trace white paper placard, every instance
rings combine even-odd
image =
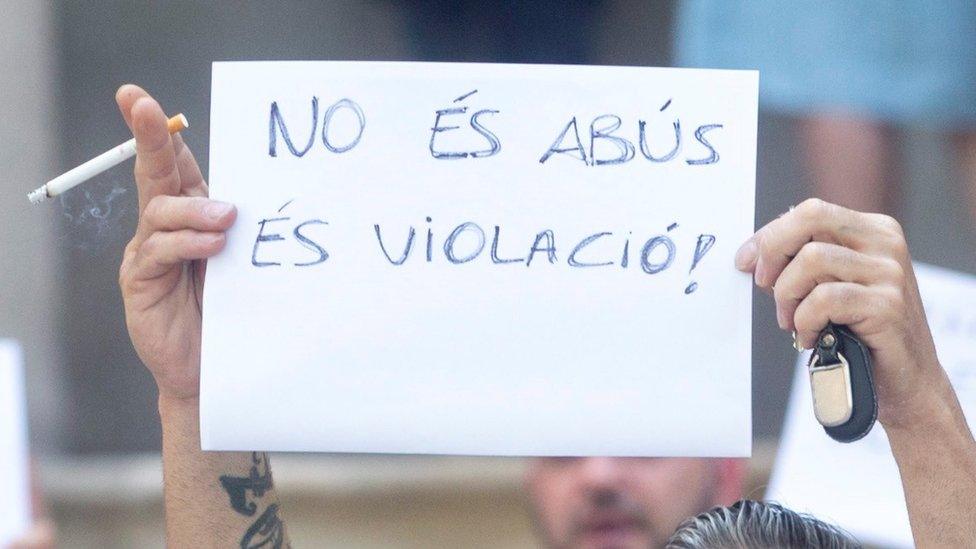
[[[526,455],[749,455],[751,448],[751,279],[732,268],[735,249],[753,232],[758,73],[754,72],[620,67],[334,62],[246,62],[213,65],[210,166],[211,197],[238,205],[239,214],[224,251],[209,262],[204,302],[200,427],[203,449]]]
[[[911,547],[913,543],[900,477],[883,428],[879,424],[862,440],[849,444],[838,443],[828,437],[814,419],[806,364],[809,354],[799,357],[778,455],[765,499],[782,502],[795,511],[807,512],[845,528],[864,542],[890,547]],[[971,305],[976,302],[976,277],[916,262],[914,268],[941,364],[949,376],[965,414],[971,421],[976,415],[976,312]]]
[[[4,479],[3,512],[0,512],[0,547],[4,547],[25,534],[30,526],[30,479],[23,360],[20,347],[12,340],[0,339],[0,478]]]

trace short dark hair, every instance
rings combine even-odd
[[[823,549],[859,549],[863,546],[851,535],[839,528],[809,515],[795,512],[778,504],[741,499],[730,507],[717,507],[684,521],[671,536],[666,545],[667,549],[801,549],[812,547]]]

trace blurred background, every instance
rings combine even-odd
[[[976,274],[971,192],[976,185],[972,121],[950,111],[954,102],[976,111],[961,83],[943,81],[956,66],[915,68],[901,52],[920,48],[910,35],[935,30],[880,24],[866,28],[875,50],[846,61],[843,38],[854,28],[830,28],[829,21],[850,22],[858,13],[802,13],[809,25],[761,34],[761,16],[735,3],[604,0],[473,1],[185,2],[101,1],[27,2],[0,0],[0,102],[6,111],[0,131],[0,211],[5,229],[0,232],[0,336],[18,339],[25,349],[31,441],[46,502],[64,547],[150,547],[163,545],[159,428],[154,383],[137,358],[127,336],[116,274],[122,250],[134,230],[137,214],[130,162],[52,203],[29,208],[23,193],[129,137],[112,97],[125,81],[140,84],[156,96],[167,111],[187,113],[193,128],[183,134],[206,174],[208,164],[210,63],[225,60],[413,60],[760,68],[762,85],[757,186],[757,226],[812,195],[895,215],[904,223],[915,259]],[[281,455],[274,458],[276,476],[295,546],[389,547],[532,547],[536,545],[520,488],[523,463],[514,459]],[[757,292],[754,313],[754,455],[748,496],[760,498],[778,440],[795,357],[789,335],[777,330],[771,297]],[[818,74],[816,65],[835,55],[841,75]],[[868,74],[886,68],[868,54],[886,59],[897,78]],[[845,92],[811,98],[811,88]],[[961,64],[974,63],[968,51],[957,51]],[[944,98],[913,106],[912,97]],[[833,77],[857,84],[829,85]],[[816,50],[816,40],[835,44]]]

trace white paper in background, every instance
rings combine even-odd
[[[806,364],[809,354],[803,354],[798,363],[778,454],[766,498],[783,503],[796,511],[807,512],[845,528],[863,542],[892,547],[911,547],[913,542],[899,474],[883,429],[878,425],[862,440],[849,444],[836,443],[826,435],[814,418]],[[976,302],[976,277],[916,262],[914,267],[939,358],[951,381],[971,426],[976,415],[976,312],[971,305]]]
[[[238,205],[239,214],[223,252],[209,263],[204,301],[201,404],[202,446],[208,450],[338,451],[510,455],[749,455],[751,448],[751,279],[732,268],[735,249],[753,232],[758,76],[757,72],[614,67],[344,62],[251,62],[213,65],[210,166],[210,196]],[[555,262],[540,250],[527,260],[538,234],[549,230],[555,243]],[[575,149],[540,161],[575,117],[583,153],[571,128],[554,148]],[[666,263],[669,242],[674,248],[671,265],[651,275],[643,271],[642,248],[656,236],[645,263],[652,272]],[[629,142],[590,138],[592,121],[603,115],[619,116],[596,119],[595,133],[611,132]],[[594,234],[575,260],[604,266],[569,265],[572,249]],[[639,120],[645,120],[645,150],[659,161],[648,161],[639,144]],[[623,153],[630,161],[589,165],[579,157],[613,160]],[[447,260],[446,237],[465,222],[478,225],[462,226]],[[410,230],[415,234],[408,260],[393,266],[403,255]],[[681,146],[669,160],[676,126],[680,126]],[[272,112],[285,121],[295,155]],[[704,252],[692,270],[696,248]],[[493,137],[501,150],[490,155]]]
[[[30,506],[30,485],[26,409],[23,364],[21,348],[12,340],[0,339],[0,479],[3,479],[4,489],[2,509],[0,513],[0,547],[4,547],[27,532],[31,521]]]

